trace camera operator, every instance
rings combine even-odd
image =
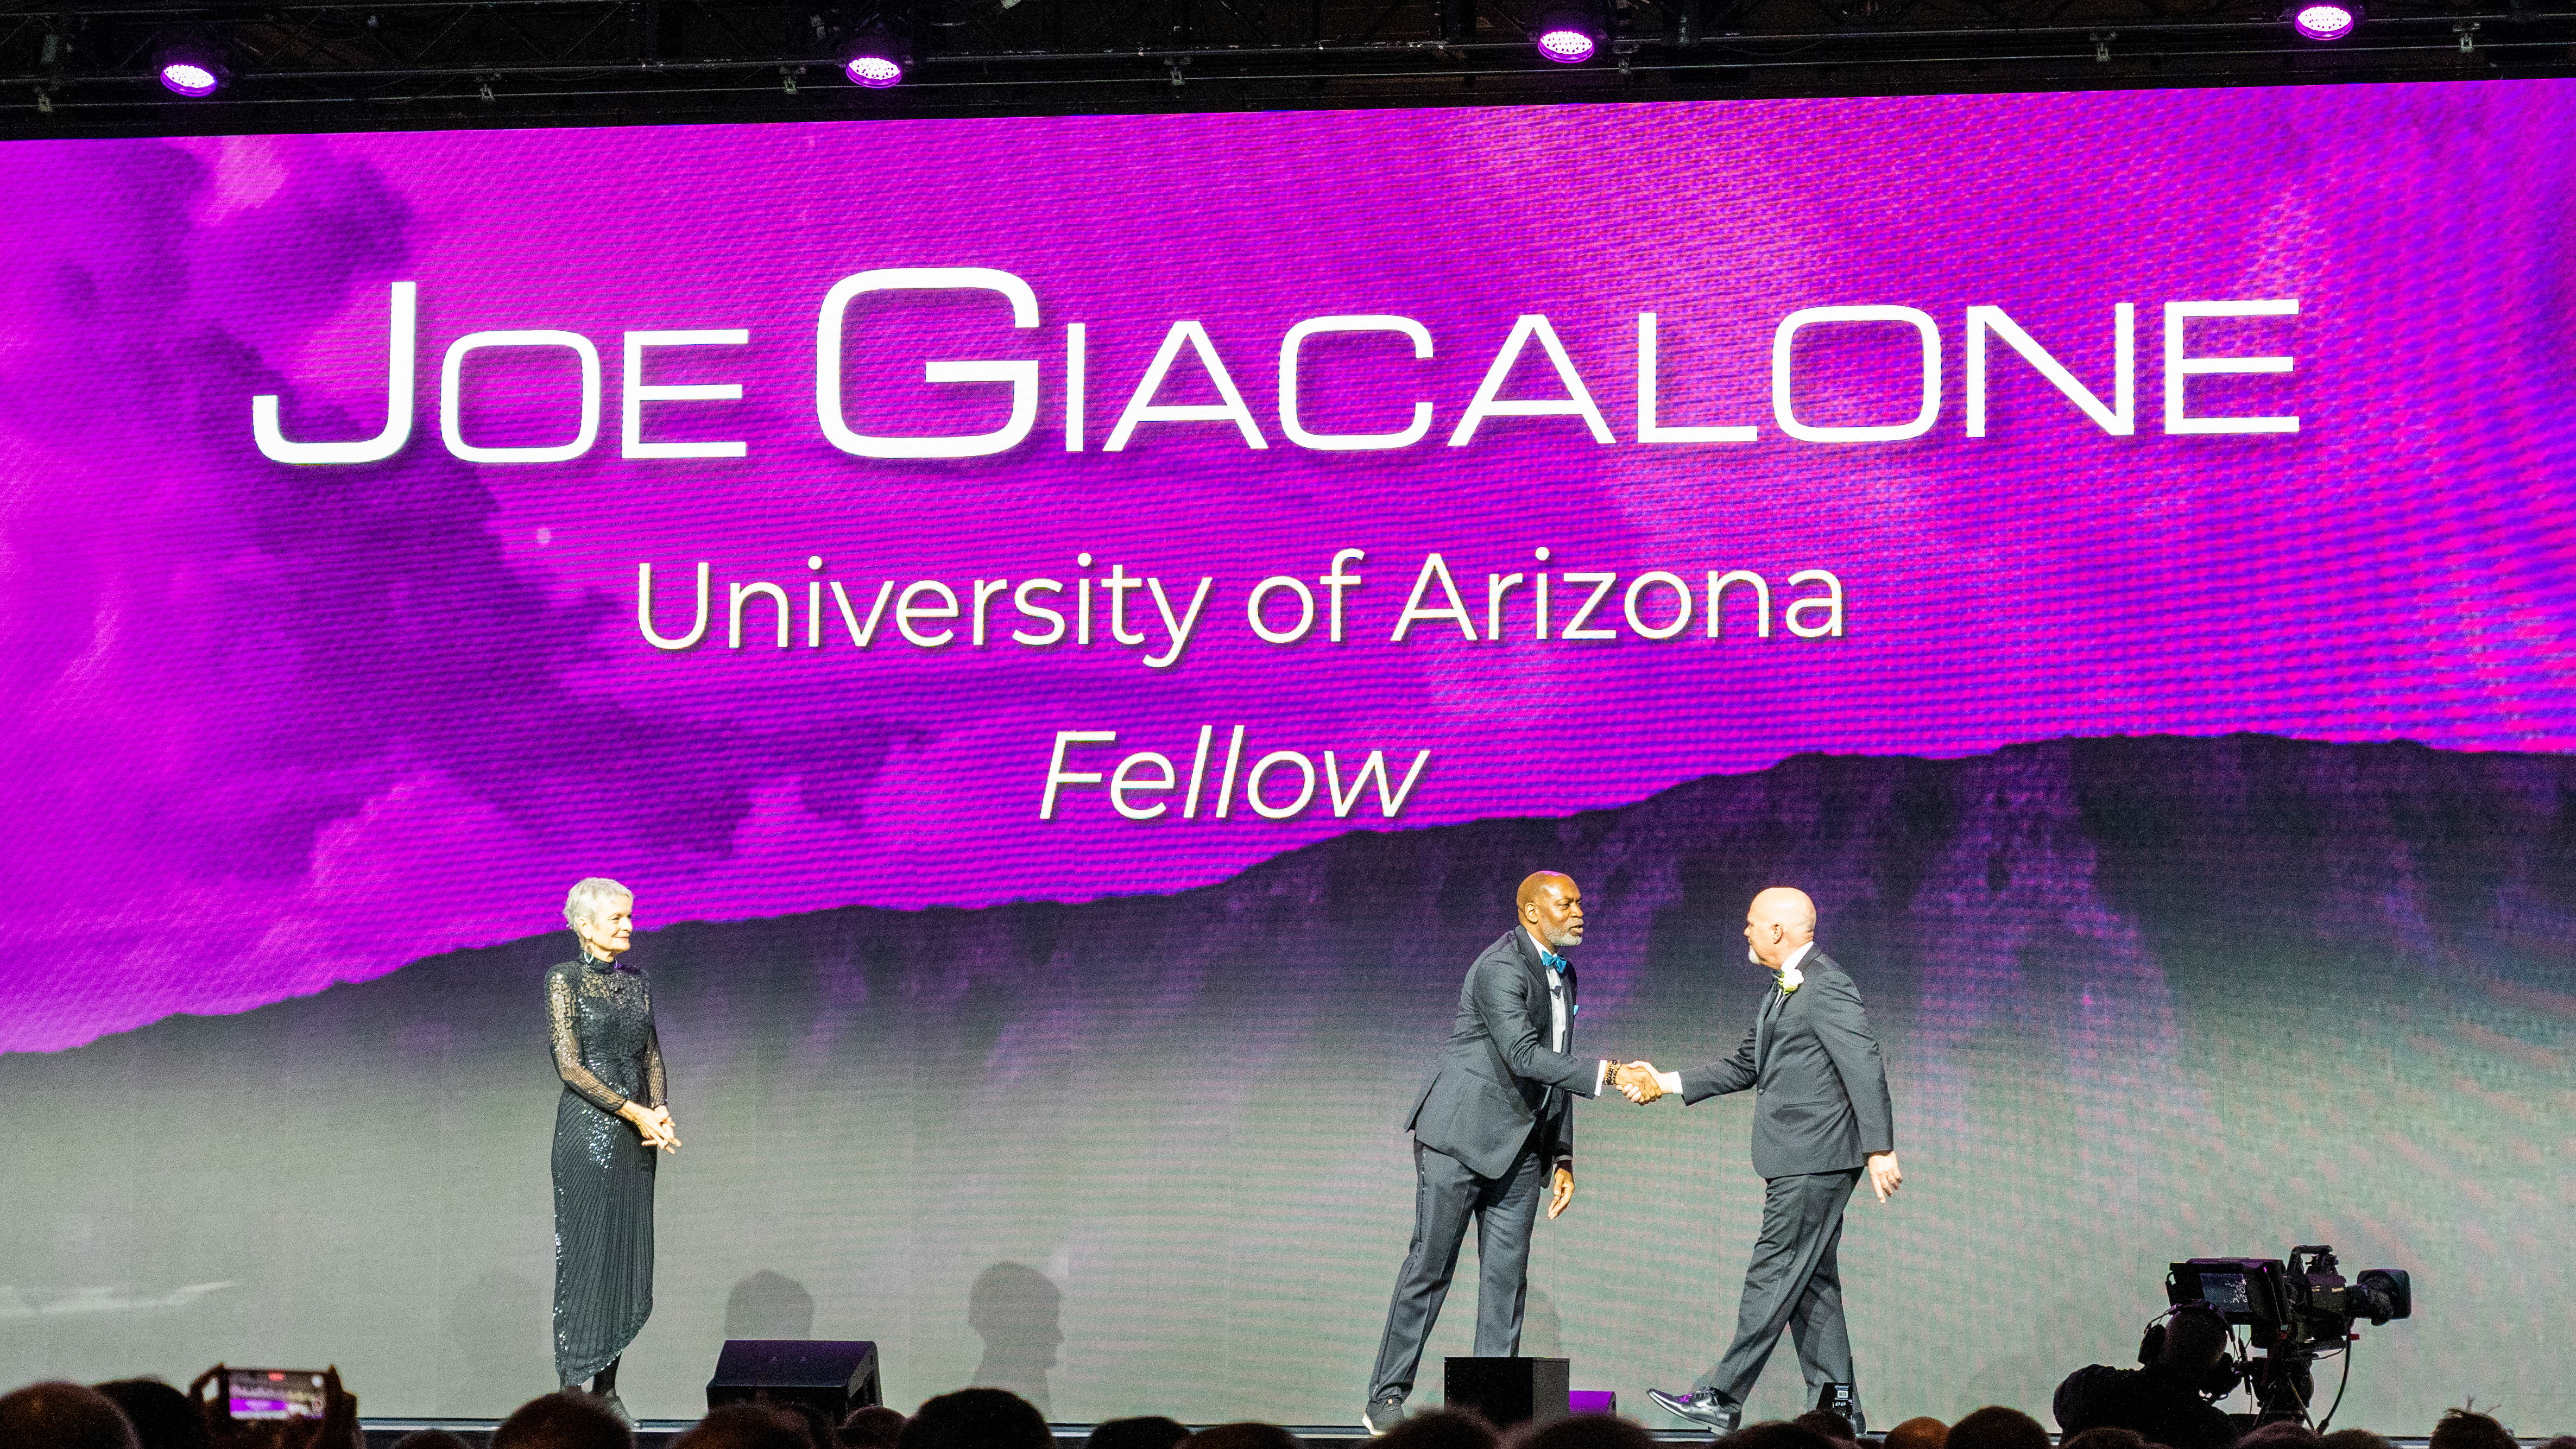
[[[2228,1449],[2238,1435],[2228,1416],[2203,1396],[2212,1388],[2222,1391],[2235,1380],[2224,1361],[2229,1342],[2228,1326],[2214,1310],[2190,1304],[2172,1314],[2169,1323],[2150,1330],[2140,1352],[2143,1368],[2126,1370],[2097,1364],[2075,1371],[2057,1388],[2053,1410],[2063,1433],[2070,1435],[2101,1426],[2130,1429],[2153,1443],[2177,1449]]]

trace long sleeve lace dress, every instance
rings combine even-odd
[[[666,1084],[647,978],[638,970],[591,959],[584,957],[548,969],[546,987],[552,1055],[563,1084],[551,1153],[556,1229],[555,1352],[560,1383],[580,1384],[610,1365],[635,1338],[651,1312],[654,1265],[653,1208],[657,1151],[645,1148],[637,1129],[614,1114],[631,1099],[649,1108],[664,1105]]]

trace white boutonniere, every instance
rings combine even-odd
[[[1803,982],[1803,975],[1794,965],[1785,967],[1781,972],[1779,978],[1780,988],[1784,996],[1794,993]]]

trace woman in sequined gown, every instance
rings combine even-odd
[[[619,1357],[651,1313],[654,1264],[653,1199],[657,1156],[680,1146],[665,1098],[666,1079],[652,1012],[650,984],[641,971],[618,963],[631,944],[633,894],[614,881],[596,878],[577,883],[568,895],[564,913],[581,945],[577,959],[549,968],[545,982],[552,1054],[563,1084],[551,1153],[556,1228],[555,1353],[559,1383],[603,1396],[622,1419],[627,1416],[614,1384]]]

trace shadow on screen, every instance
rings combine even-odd
[[[810,1293],[801,1283],[765,1268],[741,1279],[732,1286],[726,1304],[724,1337],[728,1339],[776,1340],[802,1340],[812,1338],[816,1303]]]
[[[2017,1407],[2047,1425],[2053,1425],[2052,1403],[2055,1387],[2067,1374],[2089,1362],[2122,1362],[2122,1340],[2135,1334],[2081,1299],[2060,1298],[2032,1317],[2025,1351],[2000,1355],[1984,1362],[1962,1387],[1951,1409],[1954,1419],[1988,1403]]]
[[[438,1412],[444,1416],[489,1417],[508,1412],[512,1407],[555,1388],[547,1293],[534,1281],[497,1268],[475,1276],[458,1292],[447,1318],[452,1387],[440,1400]]]
[[[1052,1420],[1048,1372],[1057,1363],[1057,1349],[1064,1341],[1061,1325],[1062,1291],[1034,1268],[1015,1262],[1000,1262],[985,1268],[971,1287],[967,1315],[969,1324],[984,1341],[984,1352],[972,1380],[976,1385],[1004,1388],[1025,1398]]]

